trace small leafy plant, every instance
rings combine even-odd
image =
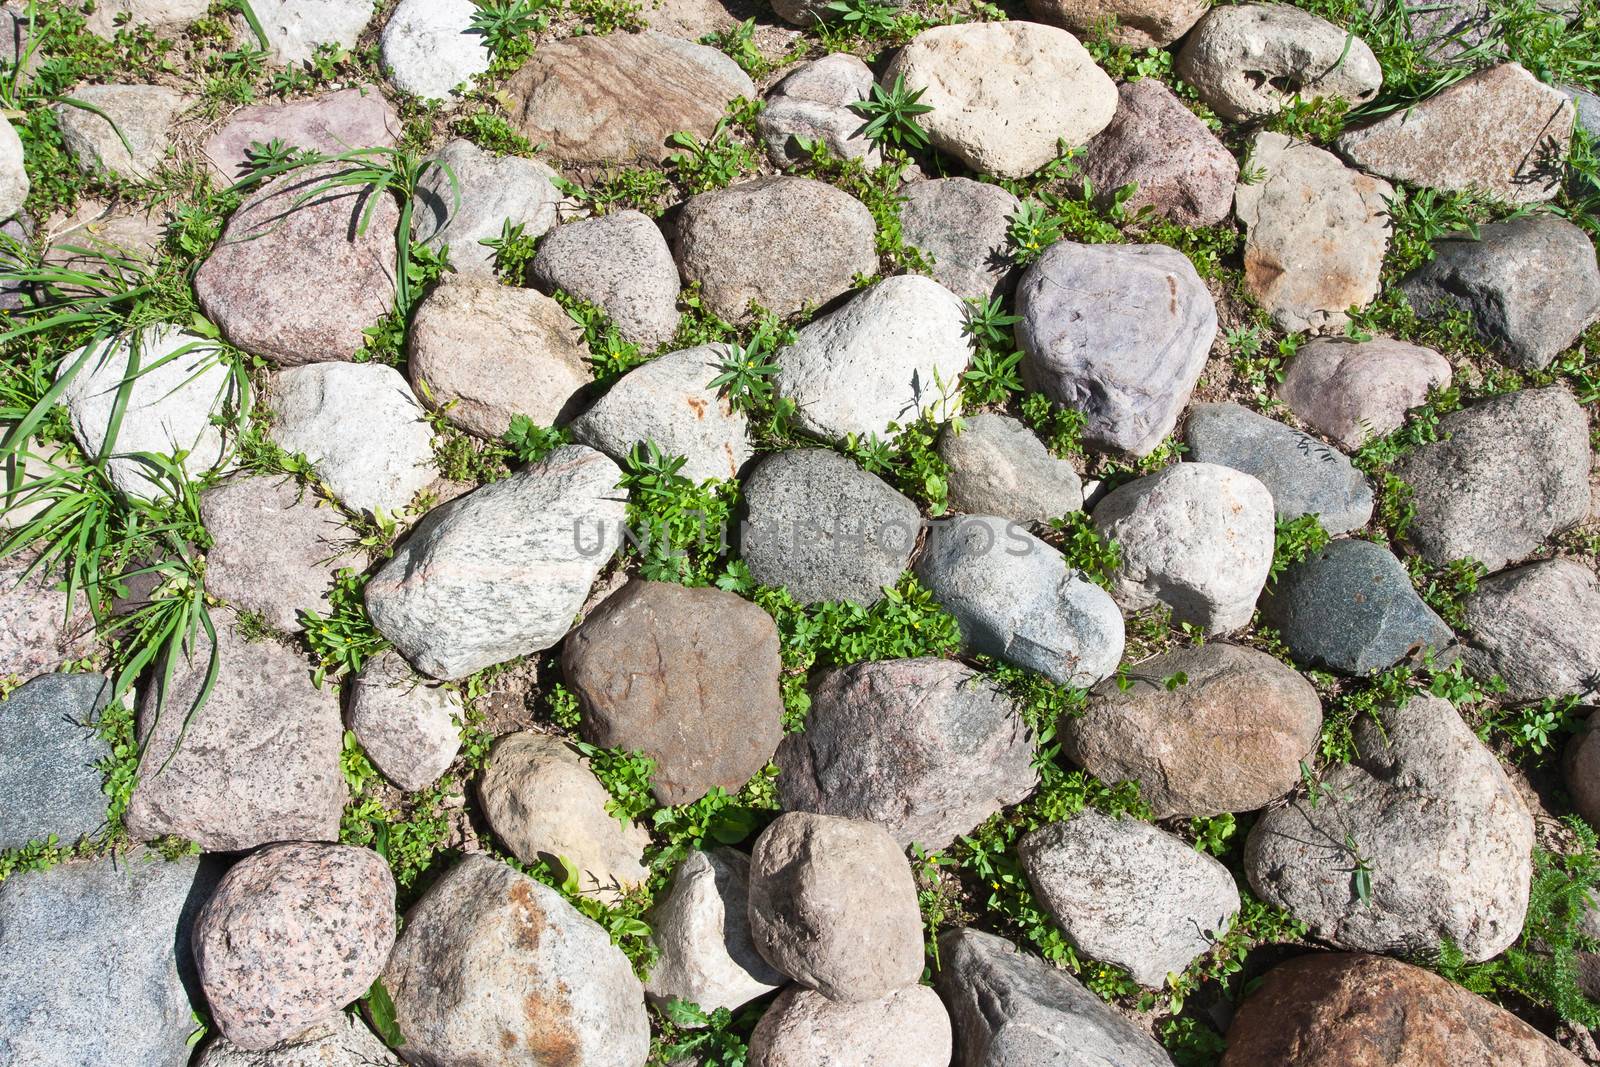
[[[903,75],[897,75],[893,85],[887,90],[877,83],[872,85],[870,98],[851,104],[850,108],[868,120],[857,133],[879,146],[891,144],[914,151],[929,147],[928,134],[915,117],[933,111],[933,107],[919,102],[927,89],[910,90],[905,84]]]

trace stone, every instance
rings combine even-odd
[[[429,683],[414,674],[399,654],[387,650],[369,661],[352,683],[347,724],[368,757],[383,775],[406,792],[429,788],[453,763],[461,743],[459,722],[463,717],[461,698],[454,690]]]
[[[1164,988],[1169,974],[1182,973],[1195,958],[1208,951],[1227,931],[1239,911],[1240,899],[1231,874],[1220,862],[1156,827],[1129,817],[1113,817],[1086,807],[1065,821],[1048,824],[1029,833],[1017,843],[1019,861],[1041,904],[1072,943],[1092,958],[1125,968],[1133,979],[1148,988]]]
[[[627,210],[569,223],[548,234],[540,244],[533,266],[533,278],[543,289],[561,291],[600,307],[615,325],[622,339],[650,352],[671,340],[678,327],[677,297],[679,290],[678,271],[667,241],[654,221],[639,211]]]
[[[471,1063],[487,1067],[524,1067],[531,1064],[561,1064],[565,1067],[644,1067],[651,1039],[641,986],[626,958],[600,926],[582,915],[553,890],[489,857],[469,855],[443,876],[411,910],[382,979],[396,1006],[395,1020],[407,1043],[399,1050],[407,1062]]]
[[[1029,0],[1028,11],[1039,21],[1059,25],[1079,35],[1101,32],[1110,43],[1135,49],[1164,48],[1183,36],[1207,10],[1206,0]]]
[[[1600,135],[1600,95],[1578,86],[1570,85],[1561,85],[1560,90],[1574,103],[1575,113],[1575,130],[1581,128],[1593,136]]]
[[[1033,742],[1012,697],[971,669],[953,660],[925,658],[868,662],[827,672],[815,685],[804,731],[787,735],[777,752],[779,797],[784,809],[869,820],[883,826],[903,848],[914,843],[929,851],[943,849],[995,813],[1025,799],[1038,783]]]
[[[1438,427],[1439,440],[1416,449],[1397,462],[1396,473],[1412,488],[1415,517],[1406,536],[1423,558],[1436,565],[1467,557],[1480,561],[1491,573],[1528,556],[1551,535],[1582,521],[1589,515],[1591,455],[1586,414],[1571,396],[1558,386],[1504,394],[1441,418]]]
[[[725,1008],[735,1012],[744,1004],[781,987],[786,980],[757,953],[750,930],[748,911],[749,857],[731,847],[692,851],[676,870],[668,893],[656,904],[650,916],[651,938],[660,955],[645,985],[646,996],[659,1006],[675,998],[693,1003],[709,1013]]]
[[[742,528],[741,557],[759,584],[784,587],[799,602],[807,605],[830,601],[851,601],[868,608],[882,599],[884,587],[892,587],[908,566],[923,523],[916,504],[842,455],[822,449],[793,449],[765,457],[754,468],[742,487],[749,520]]]
[[[277,138],[285,145],[335,155],[357,149],[395,146],[401,132],[401,121],[392,106],[375,88],[366,86],[345,89],[300,100],[255,105],[234,111],[225,124],[204,143],[203,154],[220,179],[229,184],[245,177],[250,171],[250,148],[253,143],[264,145]]]
[[[479,147],[468,140],[457,137],[433,154],[438,165],[429,168],[418,185],[414,234],[432,247],[448,246],[450,263],[457,275],[494,280],[496,251],[483,242],[501,239],[506,225],[521,226],[523,236],[531,239],[546,235],[557,223],[565,195],[556,187],[557,172],[542,162],[509,155],[503,157]]]
[[[1111,596],[1069,567],[1060,553],[1013,522],[993,517],[964,517],[935,525],[916,567],[916,575],[958,622],[964,646],[974,653],[991,656],[1037,672],[1061,684],[1084,688],[1116,672],[1124,648],[1125,632],[1121,614]]]
[[[227,1040],[241,1049],[260,1050],[295,1037],[364,994],[382,970],[395,941],[395,883],[385,859],[371,850],[340,845],[293,843],[270,846],[250,855],[229,869],[196,918],[193,934],[195,964],[212,1020]]]
[[[1067,972],[1023,951],[1006,940],[969,926],[948,930],[938,938],[941,967],[936,971],[936,988],[949,1009],[955,1037],[956,1063],[964,1065],[1099,1063],[1119,1067],[1171,1067],[1171,1059],[1149,1033],[1126,1018]]]
[[[1197,89],[1201,99],[1222,117],[1238,123],[1277,114],[1297,96],[1308,100],[1320,97],[1347,101],[1352,107],[1373,100],[1382,84],[1382,70],[1368,44],[1342,27],[1286,4],[1247,3],[1213,8],[1200,19],[1177,54],[1174,70],[1180,79]]]
[[[145,265],[153,264],[160,258],[165,240],[166,223],[159,213],[138,208],[124,209],[91,202],[84,205],[69,223],[67,229],[50,238],[43,257],[45,265],[95,275],[105,270],[105,259],[108,254]],[[63,284],[61,290],[74,296],[102,295],[100,291],[84,285]],[[30,228],[18,238],[28,244],[33,243],[34,233]]]
[[[1365,172],[1437,190],[1479,192],[1517,205],[1551,200],[1560,191],[1565,151],[1573,131],[1575,112],[1572,102],[1558,89],[1544,84],[1517,63],[1504,63],[1474,72],[1436,94],[1363,127],[1346,131],[1337,141],[1338,152]]]
[[[138,454],[151,453],[174,459],[190,480],[232,463],[221,427],[217,424],[241,398],[235,395],[235,381],[217,343],[165,324],[140,331],[136,347],[126,334],[114,344],[96,342],[67,356],[62,362],[57,381],[71,376],[59,398],[67,407],[74,435],[87,458],[108,453],[107,472],[114,486],[133,497],[149,501],[168,499],[174,488],[170,476]],[[120,424],[111,436],[120,401],[122,407]]]
[[[0,122],[0,218],[10,219],[21,211],[30,191],[30,181],[24,166],[24,149],[20,139],[10,121]]]
[[[328,613],[328,594],[351,536],[337,512],[289,477],[237,476],[205,492],[201,497],[201,519],[214,544],[206,553],[205,584],[209,593],[241,611],[259,614],[272,628],[288,634],[303,630],[302,612]]]
[[[1277,518],[1286,521],[1313,514],[1328,533],[1338,535],[1365,528],[1374,511],[1374,495],[1364,475],[1354,467],[1347,456],[1306,433],[1232,403],[1194,405],[1189,411],[1184,434],[1192,461],[1227,466],[1256,477],[1271,493]]]
[[[732,99],[757,97],[753,81],[728,57],[714,48],[648,31],[571,37],[541,45],[507,85],[513,118],[529,141],[543,145],[547,157],[569,164],[655,164],[672,152],[667,139],[675,132],[689,132],[701,140],[709,139]]]
[[[1406,278],[1401,287],[1411,305],[1425,316],[1459,309],[1469,312],[1479,337],[1509,363],[1530,370],[1543,370],[1563,351],[1573,345],[1588,326],[1600,319],[1600,272],[1589,237],[1574,224],[1547,214],[1479,226],[1475,239],[1443,239],[1434,244],[1435,257]]]
[[[278,840],[337,841],[347,791],[340,770],[343,734],[337,691],[314,688],[301,652],[270,640],[247,642],[229,625],[216,626],[217,677],[209,696],[197,710],[194,706],[206,680],[212,645],[201,633],[192,656],[177,662],[163,704],[156,686],[147,687],[139,706],[138,735],[142,748],[136,785],[123,820],[132,838],[146,842],[170,833],[197,843],[206,851],[243,851]]]
[[[622,471],[604,455],[582,446],[567,446],[495,483],[432,510],[366,586],[366,607],[377,629],[416,667],[439,680],[457,680],[491,665],[550,647],[570,630],[601,568],[620,545],[627,495],[616,488]]]
[[[426,99],[450,100],[459,86],[471,87],[477,76],[489,72],[491,58],[485,36],[470,25],[478,9],[473,0],[400,0],[385,26],[380,39],[381,62],[393,85],[404,92]]]
[[[1465,654],[1470,669],[1481,677],[1499,676],[1508,685],[1506,700],[1535,701],[1548,697],[1578,696],[1587,700],[1600,694],[1600,585],[1590,567],[1571,559],[1559,558],[1537,562],[1483,579],[1465,600],[1466,640]]]
[[[1595,727],[1599,724],[1586,721],[1571,741],[1563,754],[1562,767],[1566,786],[1571,796],[1572,807],[1575,812],[1592,823],[1600,819],[1600,745],[1595,739],[1600,733]]]
[[[403,1062],[393,1055],[380,1039],[355,1014],[341,1013],[333,1019],[313,1027],[298,1038],[265,1051],[239,1049],[220,1035],[209,1043],[196,1062],[195,1067],[403,1067]]]
[[[1010,220],[1021,208],[1020,199],[998,186],[958,177],[915,182],[901,188],[900,220],[903,240],[932,259],[931,277],[964,300],[985,300],[1009,292],[1015,281],[1014,265],[1010,257],[1009,232]]]
[[[856,277],[877,273],[876,226],[866,205],[839,189],[814,179],[779,176],[749,180],[691,197],[681,206],[673,252],[685,283],[700,283],[702,300],[712,312],[732,320],[746,319],[751,301],[782,318],[828,302],[848,291]]]
[[[70,598],[61,583],[65,580],[64,565],[59,561],[37,566],[39,555],[27,549],[0,557],[0,663],[4,663],[6,672],[26,680],[52,670],[69,661],[89,656],[95,648],[95,622],[88,599],[82,591]]]
[[[1301,760],[1309,761],[1319,741],[1322,719],[1320,699],[1309,681],[1271,656],[1247,647],[1210,642],[1142,661],[1127,672],[1131,683],[1125,691],[1112,680],[1096,685],[1082,714],[1061,722],[1062,753],[1105,782],[1134,781],[1157,818],[1203,816],[1259,810],[1291,791],[1300,781]]]
[[[581,733],[592,745],[643,753],[655,762],[651,792],[664,807],[693,803],[717,786],[733,795],[770,761],[783,733],[778,630],[767,611],[731,592],[635,579],[605,600],[563,643],[562,674],[583,705]]]
[[[1074,36],[1062,29],[1024,21],[938,26],[923,31],[897,53],[882,76],[884,85],[903,77],[906,89],[924,91],[919,102],[934,109],[919,118],[934,148],[954,156],[976,172],[1008,178],[1024,178],[1055,158],[1061,140],[1069,146],[1083,146],[1110,123],[1117,104],[1116,86]]]
[[[653,442],[667,455],[682,456],[686,461],[680,473],[698,484],[708,479],[734,480],[754,455],[746,415],[709,383],[721,373],[721,364],[729,358],[726,345],[702,345],[663,355],[628,372],[569,426],[574,439],[623,462],[640,443]]]
[[[1380,710],[1381,726],[1364,717],[1354,728],[1355,760],[1324,770],[1316,802],[1303,795],[1262,814],[1245,842],[1244,867],[1254,893],[1309,925],[1314,936],[1343,948],[1415,957],[1437,950],[1441,938],[1451,938],[1472,963],[1495,957],[1519,937],[1528,900],[1534,824],[1516,788],[1449,701],[1419,692],[1400,705]],[[1353,881],[1354,851],[1370,870],[1370,902],[1361,901]]]
[[[385,195],[374,208],[364,233],[359,226],[371,193],[347,188],[317,191],[339,167],[335,163],[285,174],[265,184],[232,215],[213,251],[195,274],[195,291],[202,309],[234,345],[285,366],[353,358],[366,342],[363,332],[392,310],[398,206]]]
[[[387,365],[331,362],[289,367],[273,377],[270,400],[275,416],[269,432],[273,441],[287,452],[305,455],[334,496],[351,511],[398,515],[437,475],[432,447],[432,429],[403,376]]]
[[[1432,349],[1388,338],[1359,341],[1344,338],[1318,337],[1301,346],[1290,361],[1277,392],[1278,397],[1301,421],[1345,450],[1354,451],[1370,440],[1383,437],[1401,428],[1408,411],[1425,403],[1431,391],[1449,386],[1453,372],[1449,361]]]
[[[1183,226],[1214,226],[1226,220],[1231,210],[1240,165],[1216,136],[1159,79],[1146,78],[1118,85],[1118,107],[1109,125],[1086,145],[1078,166],[1102,207],[1114,203],[1118,190],[1131,183],[1137,190],[1121,204],[1129,215],[1146,208]],[[1082,0],[1068,0],[1070,6]]]
[[[63,143],[82,173],[91,174],[108,171],[116,176],[136,180],[152,179],[172,146],[171,129],[180,114],[194,102],[194,98],[163,85],[81,85],[70,91],[70,97],[97,110],[93,110],[63,101],[54,105]]]
[[[138,1064],[142,1067],[182,1067],[189,1062],[188,1035],[195,1029],[185,985],[194,979],[189,950],[191,921],[217,879],[213,865],[188,856],[165,863],[158,855],[136,849],[121,855],[69,861],[45,870],[17,872],[0,885],[0,957],[8,962],[0,971],[0,1062],[33,1067],[77,1067],[88,1064]]]
[[[107,802],[98,765],[112,756],[111,745],[96,732],[95,725],[111,691],[106,678],[97,674],[54,674],[40,676],[14,690],[0,706],[0,850],[21,849],[31,841],[46,841],[53,835],[66,847],[98,833],[106,824]]]
[[[963,418],[959,430],[952,424],[941,431],[937,444],[938,455],[949,465],[948,486],[950,508],[957,512],[980,515],[997,515],[1024,523],[1043,523],[1083,509],[1083,482],[1070,462],[1051,455],[1036,435],[1018,420],[1002,415],[983,413]]]
[[[1269,573],[1275,545],[1274,502],[1270,491],[1253,475],[1212,463],[1185,462],[1122,485],[1099,501],[1092,518],[1101,535],[1115,541],[1121,547],[1121,565],[1114,579],[1112,593],[1125,610],[1136,611],[1162,602],[1171,608],[1175,622],[1189,622],[1212,634],[1227,634],[1248,625]]]
[[[291,66],[310,62],[315,57],[319,45],[329,45],[345,51],[354,50],[374,15],[373,7],[364,0],[252,0],[252,7],[265,35],[275,62]]]
[[[86,27],[90,32],[109,39],[121,28],[147,26],[159,32],[171,33],[206,15],[209,6],[206,0],[97,0],[95,7],[86,20]]]
[[[1359,676],[1387,668],[1418,653],[1446,648],[1454,638],[1449,628],[1419,597],[1403,564],[1385,546],[1358,538],[1333,540],[1325,549],[1286,569],[1261,602],[1261,618],[1278,632],[1296,660]]]
[[[1085,414],[1084,441],[1093,447],[1146,455],[1171,432],[1203,369],[1218,325],[1213,298],[1186,256],[1164,245],[1084,245],[1063,241],[1053,245],[1023,274],[1016,295],[1017,339],[1024,353],[1020,371],[1027,386]]]
[[[802,985],[841,1003],[872,1001],[917,983],[923,970],[923,946],[915,883],[906,859],[888,833],[871,822],[791,811],[776,818],[758,837],[751,852],[749,917],[756,948],[769,963]]]
[[[870,169],[881,165],[882,157],[878,147],[860,133],[867,118],[850,105],[869,99],[875,82],[871,70],[861,59],[848,53],[835,53],[798,66],[772,89],[756,122],[756,131],[774,168],[804,161],[809,155],[799,147],[800,140],[823,143],[836,158],[859,159]]]
[[[844,306],[800,329],[794,343],[780,350],[773,361],[779,369],[773,379],[776,393],[796,402],[799,427],[819,437],[837,439],[852,434],[890,439],[896,426],[910,425],[927,409],[941,422],[955,405],[955,395],[973,352],[965,331],[966,309],[959,298],[938,283],[920,275],[910,274],[886,278],[852,297]]]
[[[555,871],[564,867],[576,875],[581,891],[613,904],[629,889],[643,883],[648,875],[641,858],[650,841],[645,829],[632,821],[621,822],[605,810],[611,798],[582,757],[559,737],[528,731],[503,736],[495,745],[478,789],[486,819],[496,835],[518,859],[530,864],[545,860]]]
[[[765,1011],[750,1037],[750,1067],[815,1067],[819,1064],[848,1063],[862,1067],[948,1067],[952,1049],[950,1019],[937,994],[929,987],[915,985],[893,991],[881,999],[859,1003],[839,1003],[815,991],[798,987],[787,988]]]
[[[1276,966],[1244,1001],[1229,1028],[1222,1067],[1245,1067],[1269,1063],[1286,1067],[1339,1067],[1359,1063],[1447,1067],[1467,1063],[1519,1064],[1523,1067],[1578,1067],[1583,1062],[1513,1014],[1423,968],[1381,956],[1312,952]]]
[[[498,439],[508,431],[515,415],[524,415],[538,426],[548,427],[567,422],[582,407],[591,376],[581,332],[557,301],[534,290],[507,286],[490,279],[467,276],[448,281],[432,290],[418,306],[407,339],[409,376],[417,394],[451,422],[482,438]]]
[[[1249,159],[1257,180],[1239,183],[1235,195],[1237,216],[1247,229],[1244,254],[1245,286],[1285,331],[1337,331],[1349,322],[1348,310],[1367,306],[1379,293],[1381,269],[1390,234],[1388,199],[1394,191],[1388,183],[1347,168],[1331,153],[1280,134],[1263,132],[1252,139]]]

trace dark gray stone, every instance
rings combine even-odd
[[[1309,514],[1317,515],[1323,527],[1335,536],[1365,527],[1372,514],[1375,500],[1367,480],[1341,452],[1307,434],[1233,403],[1195,405],[1190,411],[1184,434],[1193,461],[1224,465],[1257,477],[1271,493],[1278,519],[1292,519]]]
[[[1017,197],[996,185],[955,177],[913,183],[902,188],[900,212],[903,241],[924,251],[932,260],[931,276],[963,299],[986,299],[1010,290],[1015,280],[1015,268],[1011,259],[1008,238],[1010,219],[1022,206]]]
[[[1418,596],[1403,565],[1386,547],[1361,539],[1337,539],[1322,551],[1287,570],[1261,602],[1262,619],[1278,630],[1295,659],[1358,675],[1387,668],[1423,648],[1443,649],[1453,640],[1450,629]]]
[[[52,674],[39,677],[16,690],[0,707],[0,849],[20,848],[31,840],[44,840],[53,834],[65,845],[97,832],[105,823],[107,800],[101,789],[102,775],[96,765],[112,753],[91,725],[109,697],[109,682],[99,674]]]

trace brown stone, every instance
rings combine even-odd
[[[1191,111],[1160,81],[1150,78],[1118,86],[1119,104],[1110,124],[1088,144],[1079,163],[1099,202],[1108,203],[1120,187],[1135,182],[1138,190],[1122,205],[1130,214],[1146,206],[1184,226],[1213,226],[1228,218],[1240,168],[1231,153]]]
[[[603,603],[564,643],[563,673],[584,704],[582,732],[591,743],[645,752],[657,763],[652,790],[661,804],[676,805],[698,800],[715,785],[734,793],[769,761],[782,735],[781,667],[776,626],[764,610],[734,594],[718,590],[635,580]]]
[[[1222,1067],[1461,1067],[1468,1065],[1517,1065],[1521,1067],[1579,1067],[1583,1062],[1512,1014],[1429,971],[1379,955],[1315,954],[1298,957],[1273,969],[1242,1006],[1229,1029]]]
[[[1450,362],[1434,350],[1385,337],[1362,342],[1341,338],[1318,338],[1301,347],[1291,361],[1277,395],[1308,426],[1346,450],[1356,450],[1369,439],[1384,436],[1402,427],[1407,411],[1426,402],[1430,389],[1448,385],[1453,373]]]
[[[294,101],[256,105],[238,110],[202,146],[205,158],[226,183],[242,178],[247,171],[248,151],[252,143],[266,144],[276,138],[287,146],[335,155],[358,149],[395,146],[401,131],[401,121],[391,105],[375,87],[356,87]]]
[[[54,669],[64,662],[89,655],[94,646],[94,624],[87,596],[80,589],[72,599],[70,616],[67,593],[56,586],[65,575],[59,567],[42,566],[31,574],[27,573],[37,554],[23,550],[0,560],[0,672],[0,676],[15,675],[25,680]]]
[[[1110,43],[1138,49],[1167,46],[1185,34],[1208,9],[1208,0],[1028,0],[1028,11],[1039,21],[1060,25],[1080,35],[1091,34],[1102,29]]]

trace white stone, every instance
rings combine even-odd
[[[334,44],[345,50],[355,49],[361,35],[373,18],[374,6],[369,0],[251,0],[251,6],[266,35],[275,62],[291,65],[306,63],[312,59],[320,44]]]
[[[24,148],[11,122],[0,120],[0,219],[13,217],[21,210],[31,188],[24,164]]]
[[[538,238],[555,226],[564,196],[553,183],[557,173],[544,163],[515,156],[498,156],[464,139],[454,139],[433,155],[441,165],[430,169],[419,184],[417,208],[413,223],[414,237],[430,245],[448,245],[451,265],[458,274],[494,277],[495,251],[482,241],[501,238],[505,222],[522,226],[525,238]]]
[[[449,100],[457,85],[470,84],[475,76],[488,71],[491,59],[482,35],[471,29],[471,21],[479,9],[472,0],[401,0],[384,29],[380,44],[383,64],[396,88],[422,98]]]
[[[367,664],[353,682],[347,725],[379,771],[405,791],[417,791],[432,785],[449,767],[460,748],[461,698],[451,689],[431,684],[415,674],[399,655],[389,650]]]
[[[755,949],[748,918],[749,857],[731,848],[692,852],[676,870],[669,893],[657,904],[651,916],[652,938],[661,954],[646,983],[646,994],[653,1002],[664,1003],[675,997],[696,1004],[708,1013],[723,1008],[732,1010],[783,985],[787,979],[768,964]]]

